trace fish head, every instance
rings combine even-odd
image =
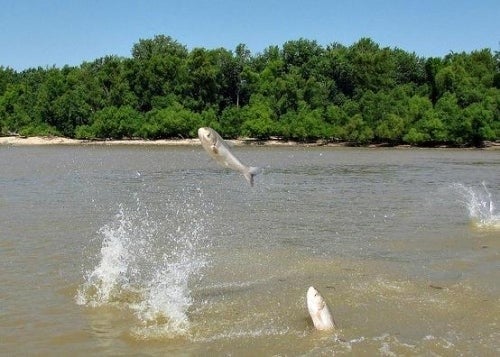
[[[198,129],[198,136],[201,142],[205,144],[211,145],[215,145],[217,138],[212,128],[206,127],[202,127]]]
[[[322,310],[326,305],[326,303],[324,299],[319,292],[319,291],[312,286],[310,286],[307,292],[307,306],[310,313],[316,313]]]

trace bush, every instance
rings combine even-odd
[[[103,138],[111,138],[115,139],[130,138],[136,136],[142,124],[142,115],[130,106],[117,107],[111,106],[99,111],[92,117],[90,125],[79,126],[75,131],[75,136],[82,139]]]
[[[197,136],[197,130],[202,124],[201,115],[184,108],[181,104],[176,103],[176,104],[164,109],[154,109],[146,114],[146,122],[143,126],[142,130],[146,132],[148,137],[158,139],[158,138],[193,137]]]
[[[276,124],[272,119],[272,110],[265,102],[259,101],[250,104],[241,110],[241,115],[244,121],[242,125],[241,132],[243,136],[251,137],[261,139],[267,139],[275,133]]]
[[[19,130],[19,134],[23,136],[60,136],[61,134],[57,129],[50,125],[46,123],[34,123],[34,125],[26,126],[22,128]]]

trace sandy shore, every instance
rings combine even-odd
[[[60,137],[31,137],[9,136],[4,137],[0,137],[0,145],[17,146],[55,145],[172,145],[181,145],[185,146],[190,145],[200,145],[199,139],[160,140],[83,140]]]
[[[120,140],[83,140],[60,137],[37,137],[6,136],[0,138],[0,146],[15,146],[60,145],[105,145],[109,146],[124,145],[134,145],[173,146],[196,146],[200,145],[199,139],[179,139],[157,140],[144,140],[140,139]],[[327,143],[320,141],[309,143],[304,143],[292,141],[280,140],[279,139],[262,141],[253,139],[241,139],[237,140],[226,140],[236,146],[256,145],[269,146],[299,146],[310,147],[317,146],[340,147],[350,146],[347,143]],[[500,142],[489,142],[484,149],[500,149]],[[384,147],[387,145],[369,145],[370,148]],[[410,145],[401,145],[396,148],[410,148]]]
[[[72,139],[57,137],[31,137],[9,136],[4,137],[0,137],[0,145],[22,146],[43,145],[61,144],[74,145],[81,144],[81,141]]]
[[[175,146],[195,146],[200,145],[199,139],[177,139],[155,140],[129,139],[131,140],[82,140],[59,137],[32,137],[10,136],[0,137],[0,145],[15,146],[57,145],[140,145]],[[322,142],[312,143],[299,143],[294,141],[272,140],[261,141],[252,139],[242,139],[238,140],[226,140],[236,146],[254,145],[277,146],[313,146],[326,145]],[[345,146],[345,144],[332,143],[327,146]]]

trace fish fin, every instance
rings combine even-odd
[[[213,153],[218,154],[218,150],[216,146],[214,145],[212,145],[211,148],[213,152]]]
[[[244,175],[246,179],[253,188],[254,182],[254,177],[261,172],[261,168],[257,167],[249,167],[247,171],[244,174]]]

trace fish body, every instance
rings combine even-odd
[[[332,314],[325,300],[318,291],[312,285],[307,292],[307,307],[315,328],[318,330],[331,330],[335,328],[335,322]]]
[[[239,172],[244,176],[252,187],[254,183],[254,176],[259,173],[260,169],[256,167],[250,167],[243,164],[233,155],[228,145],[216,131],[208,127],[203,127],[198,129],[198,136],[203,147],[208,153],[214,159],[221,165]]]

